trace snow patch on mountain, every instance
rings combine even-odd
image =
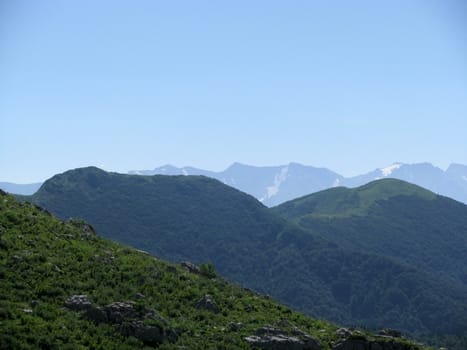
[[[279,189],[282,183],[287,179],[289,167],[287,166],[281,169],[279,173],[275,175],[274,181],[272,186],[269,186],[266,188],[267,192],[266,197],[264,197],[260,200],[263,201],[272,197],[276,195],[279,191]]]
[[[236,184],[235,178],[231,177],[228,179],[224,177],[223,177],[219,180],[222,182],[227,185],[231,186],[235,186]]]
[[[338,187],[340,184],[340,179],[338,178],[336,178],[333,183],[332,187]]]
[[[182,171],[183,175],[187,176],[188,174],[187,170],[186,169],[182,169]]]
[[[398,169],[403,165],[400,163],[395,163],[387,167],[379,169],[384,177],[386,177],[392,174],[394,170]]]

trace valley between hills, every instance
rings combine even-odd
[[[167,348],[276,348],[271,339],[276,335],[291,349],[416,349],[425,347],[399,339],[400,334],[376,336],[363,330],[395,329],[418,341],[452,349],[466,349],[467,319],[467,205],[398,179],[382,179],[351,189],[340,187],[322,191],[269,208],[252,196],[205,176],[148,176],[110,173],[94,167],[69,170],[50,178],[33,196],[2,197],[2,277],[8,282],[2,285],[2,329],[7,330],[1,343],[26,345],[27,331],[48,330],[40,342],[60,348],[65,344],[101,348],[144,346]],[[143,337],[149,327],[155,327],[162,336],[151,341]],[[87,305],[72,312],[65,305],[74,301]],[[125,322],[109,321],[111,312],[121,313]],[[68,330],[62,336],[59,329],[64,324]],[[191,261],[184,268],[177,265],[182,261]],[[196,273],[186,271],[191,262]],[[148,252],[142,254],[129,246]]]

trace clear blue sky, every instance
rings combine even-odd
[[[409,163],[427,161],[446,169],[450,162],[467,163],[467,6],[463,0],[319,1],[176,1],[49,1],[0,1],[0,180],[21,183],[40,181],[67,169],[90,165],[121,172],[136,169],[149,169],[168,163],[179,166],[189,165],[219,171],[236,161],[254,165],[278,165],[293,161],[310,165],[327,167],[344,175],[353,175],[398,161]]]

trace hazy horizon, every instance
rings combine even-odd
[[[452,163],[467,164],[467,4],[461,0],[433,1],[351,2],[299,1],[213,2],[93,1],[67,2],[48,0],[37,2],[19,0],[0,4],[0,168],[0,181],[19,183],[39,182],[69,169],[93,165],[109,171],[125,172],[153,168],[167,164],[221,171],[234,162],[258,166],[280,165],[292,162],[330,169],[345,176],[356,175],[397,162],[412,163],[429,162],[444,170]]]

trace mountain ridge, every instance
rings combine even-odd
[[[178,175],[203,175],[215,178],[226,184],[251,194],[267,206],[271,207],[293,199],[329,188],[341,186],[348,187],[357,187],[378,179],[389,177],[406,181],[467,204],[467,165],[452,163],[445,171],[427,162],[410,164],[396,163],[356,176],[346,177],[326,168],[320,167],[308,166],[292,162],[286,165],[259,167],[241,164],[237,162],[220,172],[207,171],[190,167],[183,167],[179,168],[172,166],[164,166],[151,170],[129,172],[133,174],[139,174],[151,175],[155,174]]]
[[[151,170],[129,171],[128,174],[135,175],[201,175],[217,179],[228,185],[250,194],[269,207],[275,206],[293,199],[329,188],[341,186],[348,187],[357,187],[372,181],[388,177],[400,179],[426,188],[432,191],[467,204],[467,165],[452,163],[445,171],[427,162],[411,164],[397,163],[355,176],[345,177],[331,170],[321,167],[308,166],[293,162],[285,165],[264,167],[248,165],[237,162],[219,172],[200,169],[195,167],[177,167],[169,164]],[[38,189],[40,183],[28,185],[18,185],[6,183],[0,183],[0,188],[11,193],[31,195]]]

